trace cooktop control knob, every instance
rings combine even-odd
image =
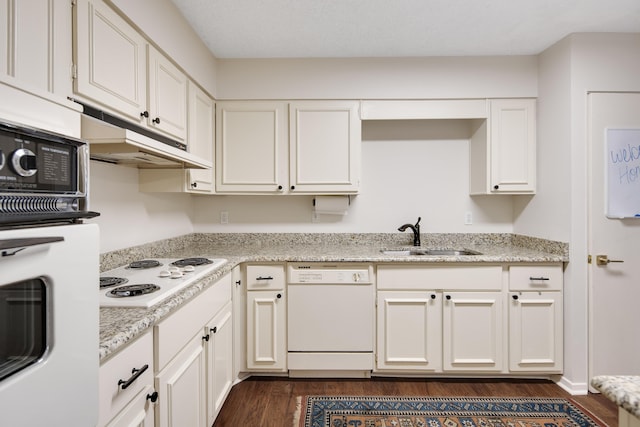
[[[0,170],[2,170],[5,164],[5,157],[3,152],[0,148]]]
[[[14,151],[11,156],[11,165],[14,172],[23,177],[29,177],[34,175],[37,171],[36,157],[34,153],[30,150],[25,148],[21,148]]]

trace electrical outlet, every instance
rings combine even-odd
[[[220,223],[223,224],[228,224],[229,216],[228,212],[226,211],[221,211],[220,214]]]
[[[465,213],[464,222],[465,225],[471,225],[472,223],[472,212],[469,211]]]

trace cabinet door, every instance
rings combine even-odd
[[[359,187],[360,175],[361,122],[358,111],[358,103],[354,101],[311,101],[307,102],[290,102],[289,122],[290,130],[290,191],[297,193],[357,193]]]
[[[69,42],[71,35],[71,19],[68,2],[45,0],[0,0],[0,80],[38,94],[55,93],[66,98],[71,91],[71,79],[70,66],[72,59],[72,50]]]
[[[187,125],[187,79],[185,74],[180,70],[167,58],[150,45],[148,45],[148,116],[147,121],[148,126],[161,133],[180,141],[186,141]]]
[[[188,105],[188,119],[189,123],[188,132],[188,148],[191,153],[209,161],[213,164],[213,157],[215,133],[214,134],[215,106],[214,101],[201,89],[194,83],[190,81],[188,86],[189,88]],[[186,191],[197,193],[213,193],[214,189],[213,178],[214,180],[214,173],[213,168],[209,169],[187,169]]]
[[[490,174],[491,192],[502,193],[535,193],[536,165],[536,111],[534,99],[492,99],[490,103],[490,128],[489,132],[491,165]]]
[[[550,373],[562,373],[563,359],[562,292],[512,292],[509,304],[509,367],[511,371],[530,371]]]
[[[247,367],[249,371],[254,370],[281,372],[286,371],[286,341],[285,337],[286,327],[286,303],[284,299],[284,291],[247,291]]]
[[[206,327],[205,334],[209,336],[207,343],[207,425],[211,426],[223,404],[226,397],[233,383],[233,342],[232,319],[232,305],[230,301],[215,317]]]
[[[146,40],[120,16],[101,1],[78,0],[75,9],[75,30],[74,41],[77,72],[74,89],[77,94],[99,103],[120,113],[137,123],[143,122],[141,114],[147,110],[147,65]]]
[[[149,385],[139,392],[127,406],[105,426],[110,427],[154,427],[155,422],[154,413],[154,407],[149,398],[154,392],[153,387]]]
[[[286,104],[278,102],[217,102],[216,113],[216,193],[282,193],[288,186],[288,155],[287,148],[288,134]]]
[[[191,339],[185,347],[156,377],[156,388],[159,394],[157,405],[158,427],[180,427],[185,426],[206,427],[206,361],[202,333],[199,333]]]
[[[466,371],[493,372],[502,370],[503,366],[503,296],[502,292],[444,292],[443,311],[443,367],[445,371]]]
[[[435,292],[406,292],[379,291],[377,305],[377,353],[376,357],[378,370],[435,371],[441,370],[442,360],[442,340],[441,303],[442,295]]]
[[[240,267],[236,266],[232,271],[232,277],[233,295],[232,299],[233,309],[233,326],[234,352],[234,369],[233,378],[238,378],[241,372],[246,372],[247,368],[246,358],[247,354],[246,348],[247,338],[246,322],[247,304],[246,299],[247,295],[246,290],[246,281],[243,280]]]

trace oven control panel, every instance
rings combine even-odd
[[[369,284],[373,283],[373,266],[369,264],[331,263],[288,263],[288,284]]]
[[[83,153],[86,149],[86,145],[83,141],[38,130],[24,127],[13,126],[7,123],[0,123],[0,192],[11,193],[69,194],[77,196],[83,195],[83,190],[79,181],[83,174],[81,159]]]

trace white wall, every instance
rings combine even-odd
[[[183,68],[189,76],[214,97],[216,97],[216,83],[217,79],[216,60],[206,46],[189,25],[177,8],[170,0],[104,0],[118,9],[168,56]]]
[[[90,161],[90,209],[99,212],[100,216],[87,222],[97,223],[100,228],[100,252],[102,253],[187,234],[193,231],[191,219],[193,208],[192,197],[182,194],[139,193],[138,188],[138,172],[136,168],[109,164],[96,161]]]
[[[565,272],[565,369],[563,385],[573,390],[586,392],[588,385],[588,266],[586,261],[589,251],[587,205],[588,196],[587,95],[588,91],[640,91],[638,72],[640,68],[640,34],[574,34],[560,41],[539,56],[538,140],[538,194],[525,206],[516,203],[515,209],[514,232],[570,242],[570,259]]]
[[[504,56],[500,57],[441,57],[419,58],[359,58],[337,59],[278,59],[238,60],[218,59],[218,99],[358,99],[471,98],[502,97],[537,97],[537,56]]]
[[[194,229],[199,232],[395,232],[400,225],[422,217],[422,231],[426,233],[465,232],[512,232],[512,197],[470,197],[468,193],[469,168],[468,164],[469,122],[462,120],[434,120],[430,121],[371,121],[363,123],[362,164],[362,184],[360,194],[354,197],[347,216],[320,216],[318,222],[312,222],[312,196],[230,196],[196,197],[195,202]],[[229,212],[229,224],[220,224],[220,211]],[[472,212],[473,225],[464,225],[465,212]]]

